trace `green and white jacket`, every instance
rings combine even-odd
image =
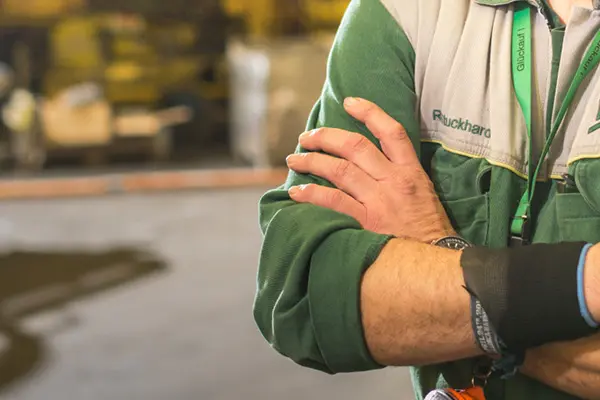
[[[308,121],[308,129],[325,126],[360,132],[377,144],[367,128],[346,114],[342,104],[345,96],[363,97],[376,103],[405,126],[456,229],[474,244],[492,247],[507,247],[511,221],[526,186],[528,151],[525,121],[515,95],[511,71],[511,44],[514,4],[526,1],[537,9],[533,33],[533,92],[533,153],[538,156],[579,63],[600,26],[600,10],[576,8],[564,27],[545,5],[531,0],[352,0],[341,26],[331,53],[324,91]],[[290,172],[286,184],[265,194],[260,203],[260,222],[264,237],[259,269],[254,316],[265,338],[280,352],[302,365],[332,373],[378,369],[366,347],[360,322],[359,287],[362,274],[374,261],[389,237],[366,231],[351,217],[307,204],[296,204],[288,198],[288,187],[308,183],[330,184],[318,178]],[[593,72],[582,85],[542,167],[533,208],[533,242],[579,241],[600,242],[600,71]],[[519,374],[510,380],[493,379],[485,390],[489,400],[564,400],[573,398]],[[420,400],[430,389],[447,386],[464,387],[470,382],[471,360],[413,369],[414,390]],[[559,190],[562,175],[568,173],[574,177],[579,190],[574,192]]]

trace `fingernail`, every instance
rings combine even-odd
[[[291,196],[295,196],[301,193],[307,186],[308,185],[297,185],[299,186],[295,186],[289,189],[288,192]]]
[[[317,129],[315,129],[302,133],[299,138],[301,140],[305,139],[313,135],[317,132],[319,131],[318,127]]]
[[[300,139],[304,139],[314,134],[319,130],[317,129],[312,129],[314,130],[307,131],[303,133],[300,135]]]
[[[359,99],[353,97],[349,97],[345,99],[344,104],[345,106],[350,107],[354,106],[355,105],[359,102]]]
[[[302,187],[298,186],[294,186],[288,190],[289,195],[293,197],[299,194],[303,189]]]
[[[291,154],[293,155],[290,155],[286,158],[286,162],[288,166],[289,166],[295,162],[296,158],[297,158],[295,154]]]

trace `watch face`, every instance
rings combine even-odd
[[[467,241],[461,238],[457,237],[448,237],[446,238],[440,239],[440,240],[436,242],[436,246],[447,248],[455,250],[462,250],[466,248],[471,246]]]

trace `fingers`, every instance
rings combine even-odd
[[[356,200],[340,190],[314,184],[292,187],[289,191],[290,197],[295,201],[301,203],[308,203],[330,209],[351,216],[363,225],[366,215],[366,210],[364,206]]]
[[[315,151],[323,151],[352,162],[375,179],[381,179],[389,172],[390,166],[390,162],[387,158],[371,141],[361,134],[333,128],[320,128],[300,135],[299,142],[302,147],[308,150]]]
[[[329,181],[337,187],[357,200],[362,203],[366,202],[371,195],[377,191],[377,184],[374,179],[354,164],[346,160],[319,153],[305,153],[292,155],[287,158],[287,163],[290,169],[300,173],[316,175]]]
[[[383,150],[386,156],[393,162],[397,164],[407,164],[418,162],[418,158],[412,143],[403,126],[372,102],[363,99],[355,98],[347,98],[344,103],[344,107],[349,114],[358,120],[364,123],[369,130],[379,139]]]

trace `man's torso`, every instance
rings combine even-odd
[[[463,236],[475,244],[496,247],[507,246],[510,233],[510,224],[526,185],[525,177],[529,174],[527,132],[524,117],[515,95],[511,70],[513,6],[501,1],[481,0],[490,4],[480,4],[467,0],[418,1],[414,0],[383,0],[384,5],[406,33],[415,51],[414,81],[418,100],[417,111],[421,129],[422,159],[453,222]],[[600,185],[595,183],[600,173],[600,73],[597,69],[584,81],[554,140],[548,157],[542,166],[533,209],[533,242],[583,241],[600,243]],[[533,95],[532,135],[534,160],[538,158],[551,126],[557,119],[557,115],[576,70],[600,26],[600,12],[576,7],[566,27],[549,28],[552,19],[536,12],[533,18]],[[489,399],[572,399],[521,375],[505,382],[491,381]],[[419,369],[413,376],[421,394],[436,386],[465,384],[469,379],[470,362],[463,362]],[[564,186],[565,173],[574,178],[577,188]]]

